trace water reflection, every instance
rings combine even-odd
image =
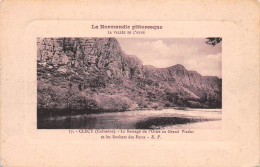
[[[187,124],[192,124],[200,122],[216,121],[221,120],[221,111],[214,111],[194,110],[190,111],[170,110],[162,110],[160,111],[132,111],[116,113],[91,114],[87,115],[69,116],[51,117],[47,117],[38,119],[38,129],[159,129],[168,126]]]

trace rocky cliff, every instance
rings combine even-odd
[[[152,108],[156,109],[176,106],[185,107],[214,108],[221,108],[221,103],[222,81],[218,77],[202,76],[198,73],[194,71],[187,71],[184,66],[179,64],[166,68],[158,68],[151,66],[144,65],[140,59],[133,55],[127,55],[122,50],[118,42],[115,38],[37,38],[37,77],[38,83],[37,92],[38,102],[37,106],[41,109],[76,109],[102,111],[113,111],[130,110],[148,108]]]

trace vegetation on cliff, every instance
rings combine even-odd
[[[202,76],[198,73],[194,71],[187,71],[184,66],[179,64],[166,68],[159,68],[143,65],[141,60],[135,56],[126,54],[122,51],[118,41],[114,38],[38,38],[37,45],[37,100],[38,98],[37,106],[39,111],[50,111],[58,114],[77,111],[84,113],[108,112],[143,109],[159,109],[173,107],[213,108],[221,108],[221,103],[222,81],[218,77]]]

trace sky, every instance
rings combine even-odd
[[[127,54],[136,56],[142,60],[144,65],[152,65],[159,68],[169,67],[177,64],[181,64],[188,70],[196,71],[204,76],[217,76],[220,78],[222,78],[222,42],[218,44],[214,47],[205,43],[205,38],[117,38],[123,51]]]

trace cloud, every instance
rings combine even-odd
[[[216,54],[206,55],[199,58],[199,56],[195,56],[198,58],[189,61],[188,60],[186,64],[188,69],[196,71],[200,73],[201,75],[206,76],[217,76],[221,78],[222,76],[222,64],[221,59],[222,61],[222,57],[221,53]]]
[[[205,44],[204,39],[193,41],[190,39],[183,40],[183,39],[177,40],[179,39],[140,39],[118,39],[119,43],[126,54],[134,55],[138,57],[143,61],[144,65],[153,65],[159,68],[162,68],[172,66],[176,64],[181,64],[185,66],[189,70],[193,70],[198,72],[203,75],[208,75],[221,77],[221,48],[217,48],[209,46]]]

